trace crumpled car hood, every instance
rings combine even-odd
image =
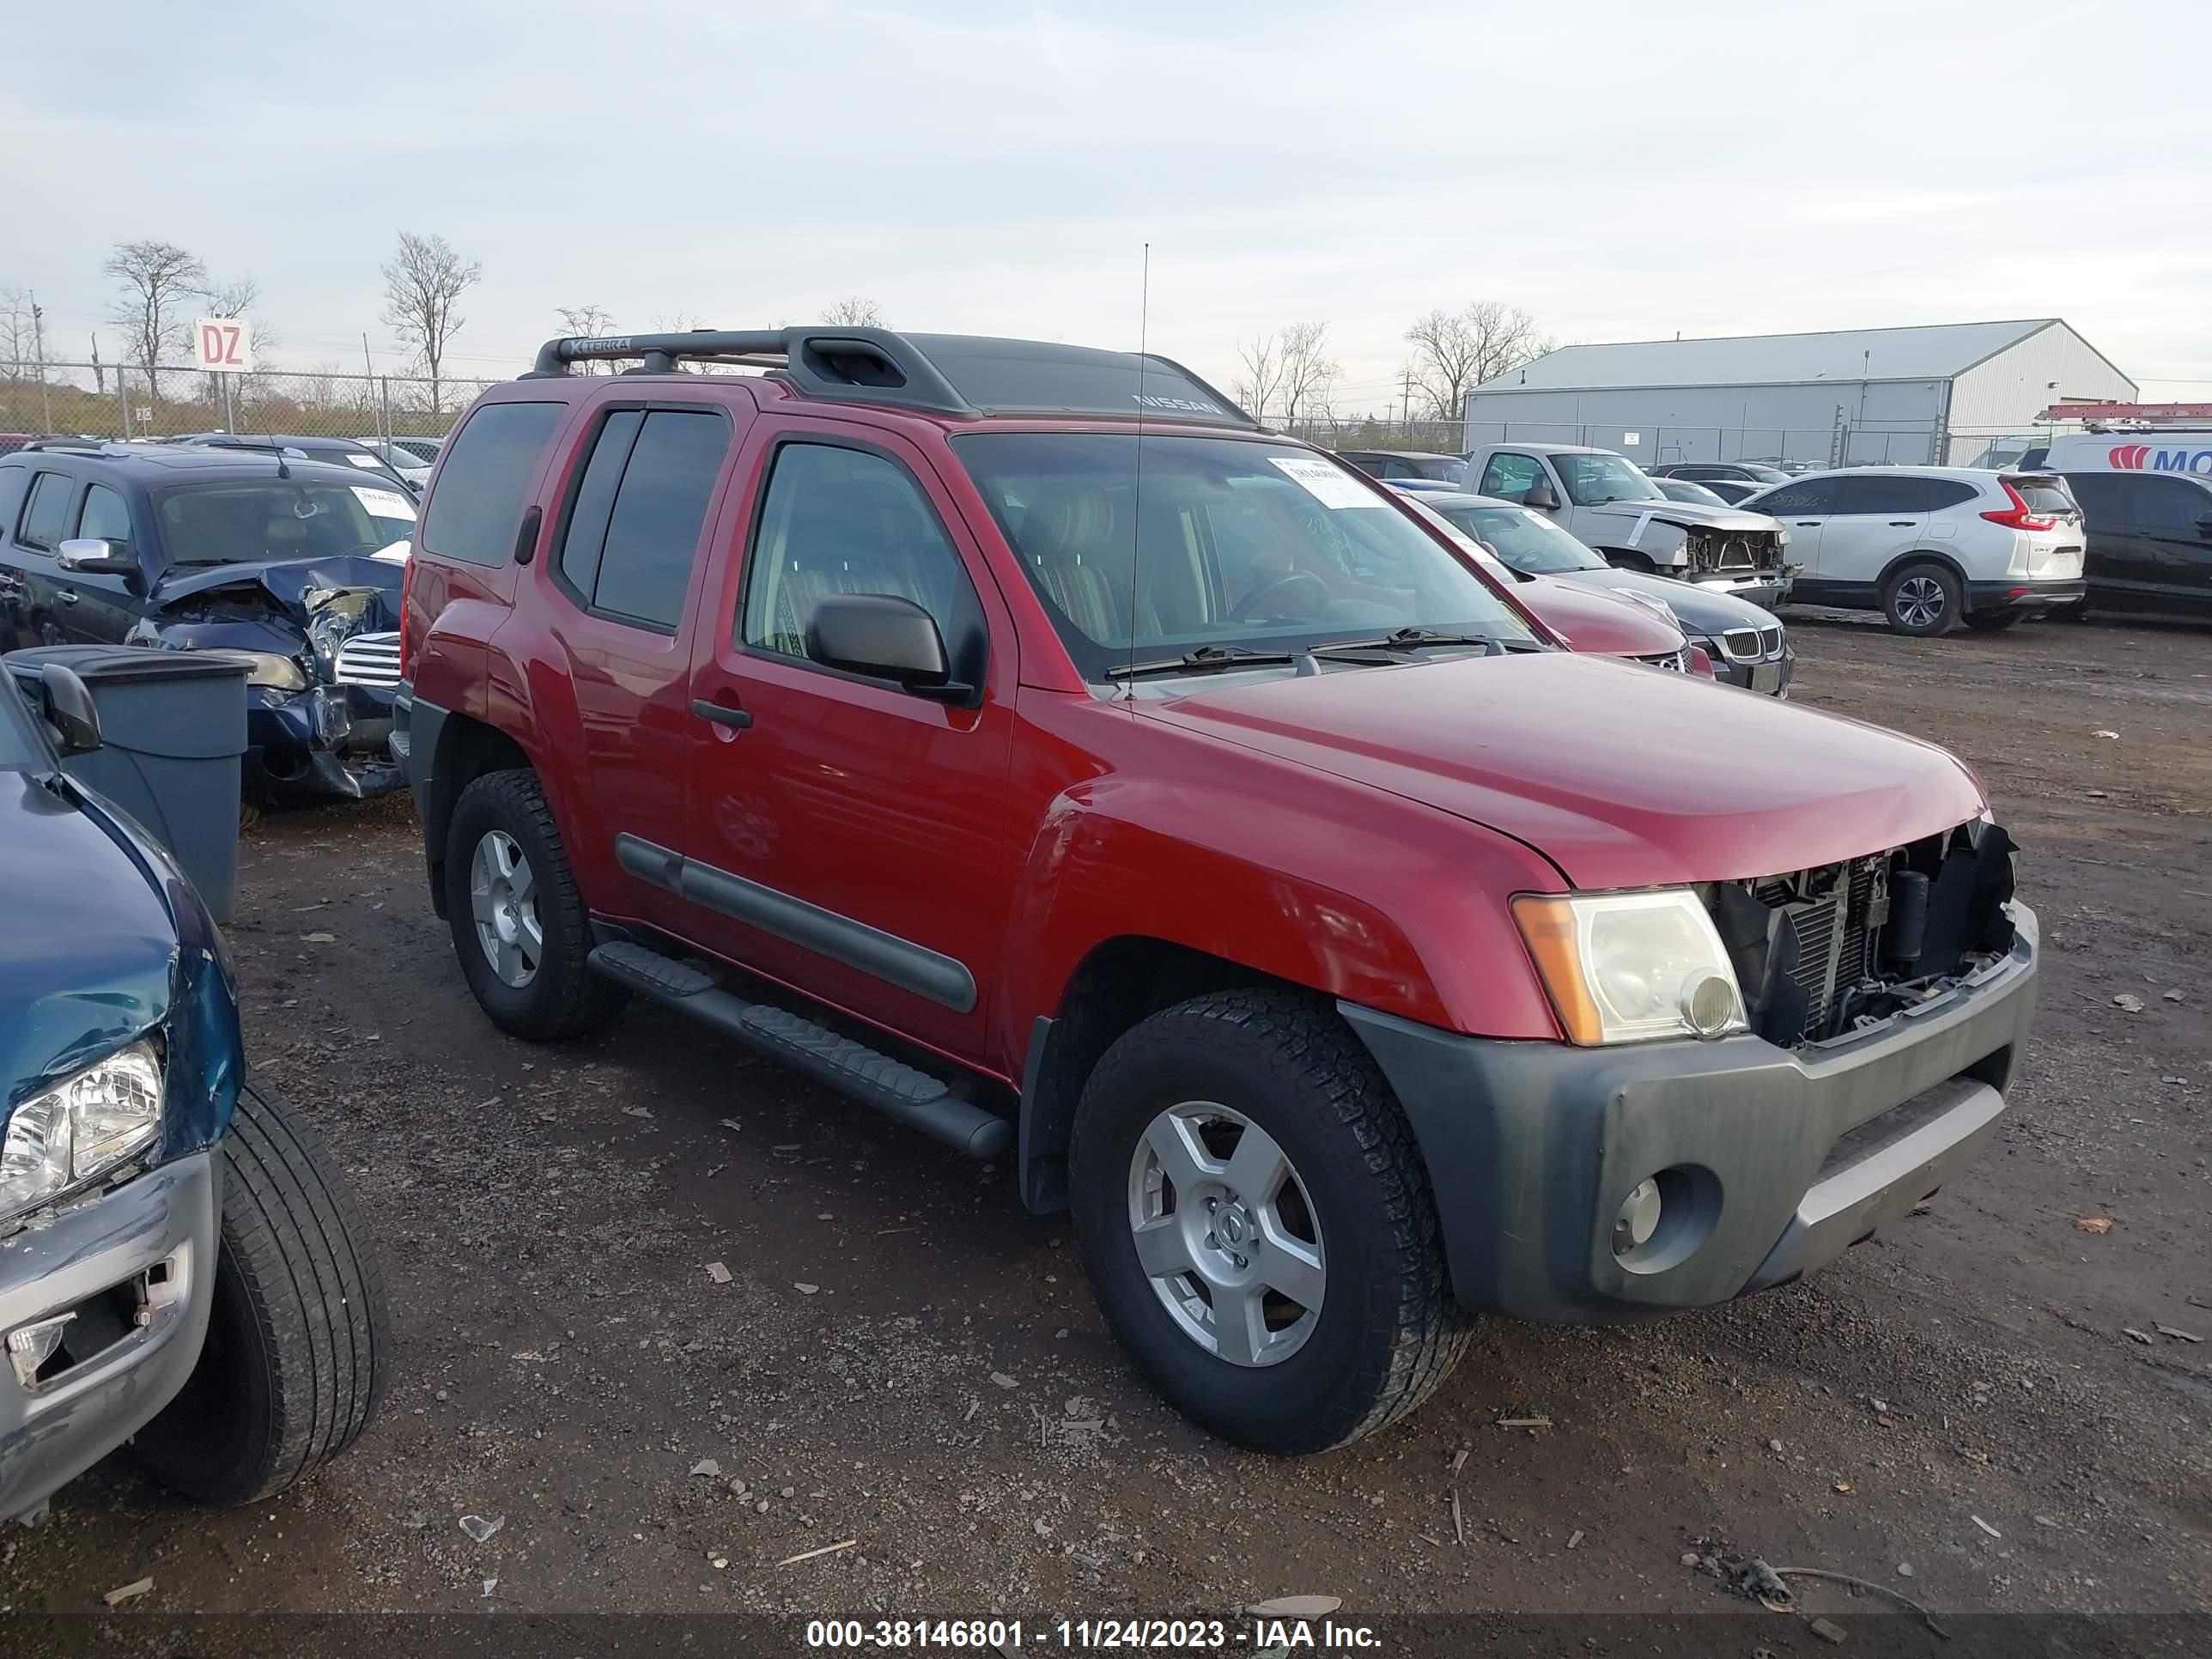
[[[172,610],[186,599],[234,587],[259,587],[297,621],[304,624],[315,606],[312,597],[317,593],[364,587],[380,590],[387,596],[381,609],[395,619],[404,566],[369,555],[349,555],[329,558],[238,563],[175,568],[156,586],[151,601],[156,613]],[[397,626],[396,622],[379,618],[371,626]]]
[[[1582,507],[1579,511],[1620,520],[1630,524],[1647,516],[1651,522],[1674,526],[1681,529],[1703,528],[1747,533],[1770,532],[1778,528],[1778,521],[1765,514],[1726,507],[1714,507],[1663,499],[1652,501],[1620,501]]]

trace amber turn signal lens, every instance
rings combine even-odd
[[[1577,923],[1567,896],[1522,895],[1511,901],[1515,918],[1568,1040],[1579,1045],[1594,1046],[1604,1042],[1602,1018],[1584,975],[1577,939]]]

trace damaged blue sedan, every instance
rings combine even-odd
[[[0,458],[0,650],[40,645],[97,643],[241,652],[252,659],[243,790],[248,802],[376,796],[402,784],[388,743],[398,672],[398,611],[416,511],[411,496],[381,476],[312,460],[286,449],[239,449],[172,443],[105,443],[46,440]]]
[[[40,1517],[52,1492],[127,1441],[157,1480],[202,1502],[235,1505],[270,1495],[352,1442],[369,1419],[384,1380],[386,1318],[380,1279],[356,1210],[313,1127],[244,1068],[236,994],[221,933],[174,861],[137,823],[65,773],[62,758],[100,745],[99,714],[83,681],[64,665],[46,665],[27,696],[13,674],[0,672],[0,859],[6,921],[0,928],[0,1520]]]

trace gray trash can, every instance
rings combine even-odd
[[[247,746],[246,682],[251,664],[239,655],[100,645],[35,647],[7,653],[5,665],[35,697],[41,669],[49,663],[63,664],[83,679],[100,717],[102,747],[64,760],[64,770],[131,815],[173,854],[219,923],[231,921],[236,895],[241,757]]]

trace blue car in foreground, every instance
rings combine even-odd
[[[245,1071],[235,991],[222,936],[175,862],[135,821],[65,774],[62,758],[100,745],[98,714],[82,678],[54,664],[26,690],[0,671],[0,1519],[40,1516],[50,1493],[129,1439],[155,1478],[185,1496],[232,1504],[266,1497],[352,1442],[370,1418],[383,1380],[386,1316],[381,1283],[359,1218],[315,1130]]]

